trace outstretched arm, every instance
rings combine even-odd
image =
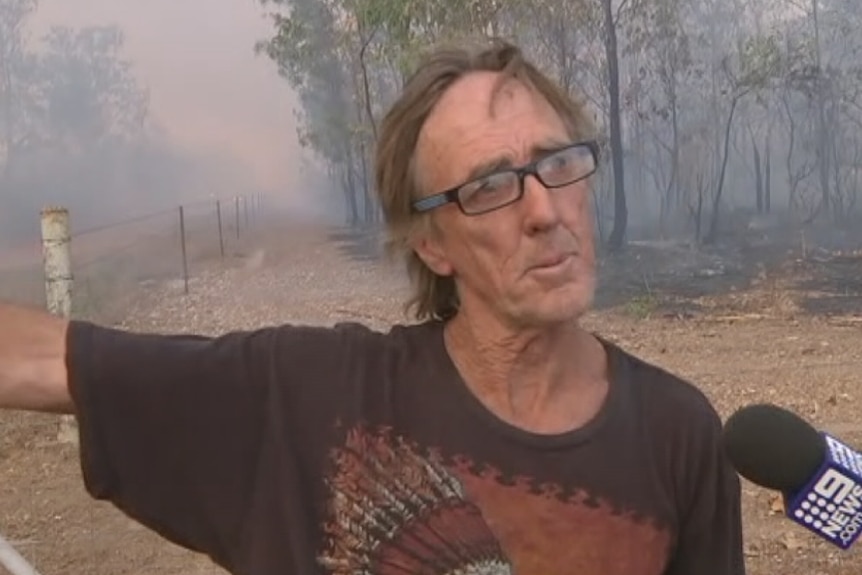
[[[338,417],[330,397],[345,397],[344,385],[351,381],[369,341],[367,330],[352,327],[332,328],[283,325],[242,332],[231,332],[215,337],[135,333],[78,321],[65,321],[43,313],[4,305],[0,309],[0,408],[74,413],[79,424],[81,465],[85,487],[93,497],[111,502],[129,516],[173,542],[208,555],[229,570],[242,561],[246,517],[262,471],[268,479],[277,471],[280,481],[300,481],[291,455],[299,442],[317,434]],[[284,450],[285,464],[276,470],[263,466],[266,450]],[[323,416],[307,418],[309,411]]]
[[[363,364],[370,338],[367,329],[348,326],[337,328],[284,325],[215,336],[134,333],[79,321],[64,321],[46,313],[0,305],[0,408],[74,413],[79,424],[81,464],[85,487],[93,497],[108,501],[139,522],[177,544],[209,555],[215,562],[230,570],[242,560],[246,517],[262,472],[271,480],[271,473],[280,473],[279,481],[299,482],[293,451],[308,436],[316,436],[337,418],[340,403],[330,401],[334,396],[351,405],[345,388]],[[285,459],[278,469],[262,466],[266,456]]]
[[[66,354],[66,335],[68,324],[66,320],[45,312],[0,303],[0,408],[4,408],[61,413],[72,413],[74,408],[68,387],[68,380],[65,360]]]
[[[110,501],[127,514],[172,541],[205,553],[222,565],[229,565],[237,555],[246,501],[253,488],[270,379],[267,372],[275,356],[276,330],[229,334],[219,338],[134,333],[56,317],[46,312],[0,304],[0,408],[75,414],[78,420],[81,440],[81,461],[85,486],[93,497]]]

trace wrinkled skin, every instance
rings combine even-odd
[[[433,233],[417,246],[418,254],[439,275],[455,275],[463,311],[484,323],[501,324],[512,328],[545,326],[576,319],[591,305],[595,283],[595,257],[589,179],[563,188],[549,190],[533,177],[526,177],[524,198],[515,204],[478,216],[465,216],[454,203],[433,211]],[[495,95],[496,73],[474,73],[456,82],[441,99],[424,126],[417,151],[418,172],[423,187],[429,194],[465,183],[476,167],[491,164],[520,166],[536,158],[543,150],[571,142],[563,121],[543,98],[512,80]]]
[[[608,385],[605,349],[593,335],[578,327],[578,319],[591,306],[595,285],[595,257],[589,179],[551,191],[530,175],[525,181],[525,195],[519,202],[478,216],[465,216],[455,203],[432,210],[430,229],[413,244],[417,253],[436,274],[454,276],[461,304],[457,314],[446,325],[445,337],[448,352],[470,390],[497,417],[517,427],[537,433],[559,433],[581,426],[595,416],[606,398]],[[509,82],[492,98],[499,77],[492,73],[473,73],[454,83],[433,110],[420,135],[416,159],[417,175],[423,194],[437,193],[469,181],[481,167],[521,166],[542,155],[542,151],[572,143],[564,123],[545,100],[514,80]]]

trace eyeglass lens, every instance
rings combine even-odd
[[[464,185],[458,190],[460,204],[466,213],[477,213],[497,208],[517,200],[521,193],[521,183],[517,170],[506,170],[497,172]],[[542,184],[549,188],[561,187],[577,181],[590,174],[595,168],[595,160],[590,148],[582,144],[555,152],[539,160],[535,166],[535,172]]]

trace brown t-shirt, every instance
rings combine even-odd
[[[68,333],[70,386],[79,414],[83,473],[87,489],[94,497],[111,501],[130,516],[174,542],[204,553],[236,575],[374,574],[563,575],[739,575],[743,573],[739,480],[719,449],[720,419],[703,395],[691,385],[606,343],[611,377],[609,396],[599,415],[583,428],[556,436],[523,432],[492,415],[468,390],[445,350],[441,322],[399,327],[382,334],[353,323],[332,328],[283,326],[217,337],[136,335],[75,321]]]

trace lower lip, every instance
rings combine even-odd
[[[567,265],[571,260],[573,256],[566,256],[565,258],[558,262],[550,265],[546,265],[534,267],[532,271],[543,272],[550,272],[557,271],[561,269]]]

